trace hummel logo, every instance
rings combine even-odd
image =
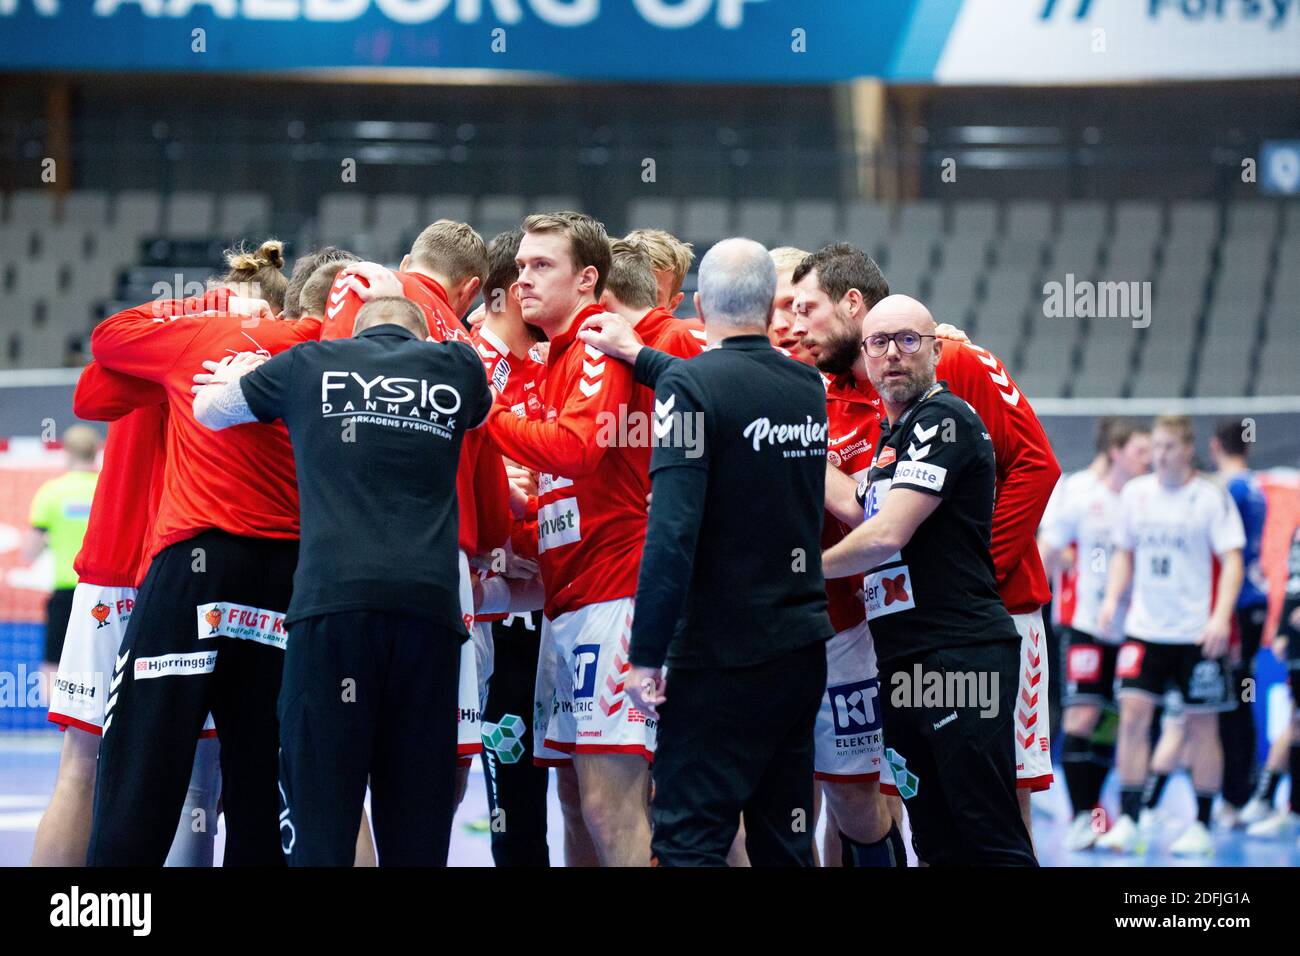
[[[932,446],[927,444],[919,448],[913,443],[909,443],[907,453],[910,459],[914,460],[918,460],[927,456],[930,451]]]
[[[927,429],[922,426],[918,423],[915,427],[914,432],[916,439],[922,442],[929,442],[936,434],[939,426],[937,424]]]
[[[670,395],[666,401],[662,402],[656,399],[655,404],[655,412],[657,416],[662,418],[667,416],[672,410],[675,404],[675,395]]]
[[[585,380],[580,380],[578,384],[580,389],[586,397],[591,397],[600,391],[602,383],[598,381],[594,383],[590,383]]]
[[[602,360],[605,358],[605,354],[595,347],[589,344],[585,344],[584,347],[586,354],[595,360]]]
[[[115,660],[115,672],[120,672],[130,658],[130,650],[128,650]]]
[[[349,290],[345,285],[337,288],[331,293],[330,298],[331,303],[337,304],[342,302]]]
[[[606,363],[602,361],[594,365],[589,363],[584,360],[583,365],[583,374],[590,378],[594,378],[598,377],[602,374]]]

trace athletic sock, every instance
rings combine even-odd
[[[1200,823],[1208,828],[1211,823],[1212,810],[1216,793],[1212,792],[1204,792],[1199,790],[1196,792],[1197,814],[1197,818]]]
[[[1143,799],[1143,807],[1147,809],[1154,809],[1160,801],[1169,778],[1169,774],[1154,774],[1148,779]]]
[[[1092,761],[1090,765],[1090,770],[1092,775],[1091,794],[1094,806],[1099,804],[1102,790],[1106,780],[1114,764],[1115,746],[1113,742],[1105,743],[1094,739],[1092,745]]]
[[[1261,776],[1255,796],[1271,805],[1274,800],[1283,775],[1277,772],[1269,771]]]
[[[1096,803],[1096,796],[1093,792],[1093,783],[1096,777],[1094,764],[1092,762],[1092,745],[1088,738],[1077,735],[1068,734],[1064,737],[1062,753],[1062,765],[1074,814],[1088,813]]]
[[[1289,749],[1289,771],[1291,779],[1291,790],[1290,805],[1292,813],[1300,813],[1300,783],[1296,783],[1300,780],[1300,743],[1295,743]]]
[[[906,868],[907,864],[906,853],[901,834],[896,823],[891,823],[891,830],[880,840],[870,844],[864,844],[853,840],[840,831],[842,854],[842,863],[843,867]]]
[[[1143,786],[1121,786],[1120,791],[1121,813],[1136,821],[1140,815],[1143,804]]]

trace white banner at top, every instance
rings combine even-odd
[[[1300,75],[1300,0],[964,0],[934,71],[935,82],[957,84],[1095,83],[1158,80],[1279,77]]]

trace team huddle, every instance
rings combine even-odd
[[[711,325],[677,317],[693,250],[663,231],[640,229],[614,240],[588,215],[540,213],[486,243],[468,224],[440,220],[425,228],[395,271],[330,246],[302,254],[287,277],[279,242],[229,256],[229,271],[201,297],[149,302],[102,321],[73,400],[77,417],[110,423],[49,718],[68,730],[54,799],[38,832],[34,862],[70,865],[210,865],[218,815],[225,814],[225,863],[233,865],[442,865],[473,755],[482,754],[497,865],[546,865],[546,779],[554,768],[563,812],[565,865],[650,866],[657,720],[629,651],[651,498],[652,436],[669,412],[620,354],[627,341],[687,361],[718,344]],[[1210,810],[1225,781],[1220,715],[1237,710],[1244,665],[1229,653],[1234,614],[1257,570],[1234,500],[1194,470],[1192,425],[1184,418],[1107,425],[1093,467],[1064,480],[1037,415],[1000,360],[891,288],[863,251],[836,243],[815,251],[771,250],[777,285],[766,333],[771,347],[820,373],[824,386],[826,610],[835,635],[825,642],[826,681],[811,743],[828,836],[820,855],[828,866],[906,866],[902,815],[912,806],[915,855],[925,863],[1033,863],[1029,794],[1053,783],[1048,718],[1049,569],[1071,575],[1063,760],[1076,817],[1067,845],[1140,853],[1147,840],[1140,819],[1180,756],[1195,781],[1199,817],[1170,848],[1181,855],[1210,853]],[[882,726],[883,670],[871,629],[904,634],[918,608],[977,646],[1006,619],[1002,724],[1015,760],[1001,792],[960,784],[988,771],[945,758],[921,771],[924,746]],[[843,559],[858,529],[878,520],[883,496],[915,474],[941,482],[952,420],[990,446],[991,532],[971,562],[992,576],[987,620],[944,606],[917,548],[943,549],[943,540],[914,539],[908,567],[885,560],[862,569]],[[937,335],[932,403],[948,417],[890,423],[870,362],[916,355]],[[1151,752],[1151,721],[1168,692],[1178,697],[1178,739]],[[1113,763],[1122,802],[1114,825],[1094,811]],[[747,862],[743,827],[727,861]],[[1117,743],[1106,738],[1107,712],[1118,707]]]

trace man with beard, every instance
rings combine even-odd
[[[937,378],[975,409],[991,436],[996,456],[997,486],[991,545],[998,589],[1022,639],[1020,677],[1023,706],[1017,708],[1015,730],[1019,807],[1029,828],[1029,791],[1048,788],[1052,780],[1047,722],[1047,669],[1041,609],[1051,595],[1034,536],[1060,472],[1050,444],[1029,402],[996,356],[968,342],[947,343],[938,362]],[[794,306],[799,318],[792,330],[827,377],[831,428],[828,458],[847,474],[861,471],[854,458],[870,450],[879,415],[878,396],[871,384],[861,343],[863,319],[890,290],[874,261],[847,243],[825,246],[797,266],[793,278],[799,294]],[[888,763],[881,766],[880,791],[896,795]],[[828,799],[838,821],[844,822],[833,795]],[[837,628],[851,624],[831,613]],[[941,338],[951,337],[942,325],[937,331]]]
[[[889,416],[865,486],[862,524],[823,554],[823,571],[829,579],[863,572],[866,613],[889,691],[880,697],[896,785],[908,803],[918,854],[931,865],[1037,865],[1016,801],[1015,753],[1010,735],[1015,704],[1019,635],[998,594],[990,548],[996,474],[992,439],[974,410],[934,378],[941,351],[951,346],[937,339],[934,319],[920,302],[898,295],[886,297],[871,310],[863,326],[867,370]],[[979,685],[978,700],[965,689]],[[931,693],[937,676],[942,692]]]

